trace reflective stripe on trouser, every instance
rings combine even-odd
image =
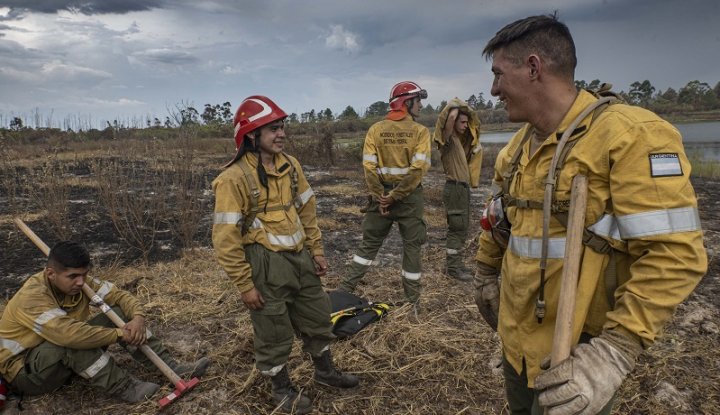
[[[363,240],[348,270],[341,283],[341,288],[351,292],[364,276],[368,268],[367,262],[375,259],[377,253],[391,229],[394,222],[398,223],[399,231],[403,241],[403,258],[402,271],[410,275],[421,273],[421,246],[426,240],[426,228],[423,218],[423,199],[422,188],[418,187],[403,200],[392,205],[389,216],[380,216],[377,202],[373,201],[365,215],[362,226],[363,232]],[[419,299],[421,288],[420,278],[416,279],[402,278],[404,291],[407,299],[413,303]]]
[[[464,266],[462,253],[468,233],[469,223],[469,208],[470,194],[469,187],[463,184],[446,182],[443,191],[443,200],[446,210],[446,215],[448,227],[446,246],[447,250],[447,267],[450,269],[456,269]]]
[[[118,393],[125,389],[129,380],[129,376],[127,372],[116,364],[114,360],[103,348],[87,349],[73,349],[56,345],[46,341],[29,351],[25,359],[24,367],[12,382],[11,387],[15,390],[27,395],[37,395],[51,392],[65,384],[74,373],[86,379],[93,386],[101,388],[112,394]],[[108,318],[101,314],[88,321],[88,324],[109,327],[116,327],[111,324],[107,325],[103,319],[110,323]],[[115,308],[118,312],[120,308]]]
[[[63,347],[48,342],[44,342],[29,351],[25,359],[25,365],[12,382],[12,388],[17,391],[29,395],[36,395],[50,392],[65,384],[74,373],[88,380],[91,385],[104,389],[111,394],[117,394],[125,389],[130,378],[127,372],[115,363],[114,359],[102,348],[80,350]],[[146,343],[168,363],[169,353],[155,336],[151,336]],[[88,321],[88,324],[107,327],[116,327],[105,314],[99,314]],[[131,355],[149,368],[156,368],[138,348]],[[119,307],[112,308],[123,320],[127,320]]]
[[[320,278],[315,273],[315,267],[309,252],[305,249],[299,252],[273,252],[258,244],[245,246],[246,257],[252,269],[252,277],[255,287],[264,298],[265,304],[262,310],[250,311],[251,320],[253,325],[256,366],[261,372],[268,373],[274,368],[280,367],[286,363],[291,352],[295,331],[303,342],[303,350],[313,356],[320,356],[334,337],[330,320],[330,304],[328,295],[324,292]]]
[[[528,387],[528,383],[524,361],[522,373],[518,374],[509,362],[503,357],[502,362],[506,397],[511,415],[544,415],[544,409],[538,404],[538,397],[539,393],[534,389]],[[615,399],[615,395],[609,402],[597,415],[610,415]]]

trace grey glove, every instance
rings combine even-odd
[[[477,269],[474,280],[475,292],[475,301],[480,313],[483,318],[494,331],[497,331],[498,322],[499,304],[500,296],[499,296],[498,273],[496,269],[482,262],[478,262]]]
[[[590,340],[589,344],[581,344],[575,347],[568,358],[536,377],[535,388],[541,391],[539,395],[539,404],[547,409],[547,415],[595,415],[609,402],[624,379],[634,367],[637,357],[642,351],[639,341],[630,338],[616,331],[604,331],[601,335]],[[549,358],[540,366],[546,370],[549,365]]]

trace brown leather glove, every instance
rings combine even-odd
[[[475,294],[475,301],[480,313],[485,321],[495,331],[497,332],[500,295],[499,297],[498,270],[482,262],[478,262],[476,273],[474,278]]]

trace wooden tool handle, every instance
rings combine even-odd
[[[571,198],[569,210],[569,218],[567,227],[565,253],[561,279],[561,283],[551,357],[551,367],[569,357],[573,341],[573,329],[576,295],[583,250],[583,237],[585,214],[587,203],[587,178],[583,175],[578,175],[573,178],[571,192]]]
[[[121,328],[125,327],[125,323],[115,311],[110,307],[85,283],[82,287],[83,293],[95,304],[100,308],[117,327]],[[180,377],[146,344],[140,346],[141,350],[173,384],[177,384],[182,381]],[[14,223],[46,256],[49,255],[50,249],[21,219],[15,217]]]

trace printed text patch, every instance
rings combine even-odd
[[[683,173],[678,154],[676,153],[656,153],[654,154],[649,154],[651,177],[683,176]]]

